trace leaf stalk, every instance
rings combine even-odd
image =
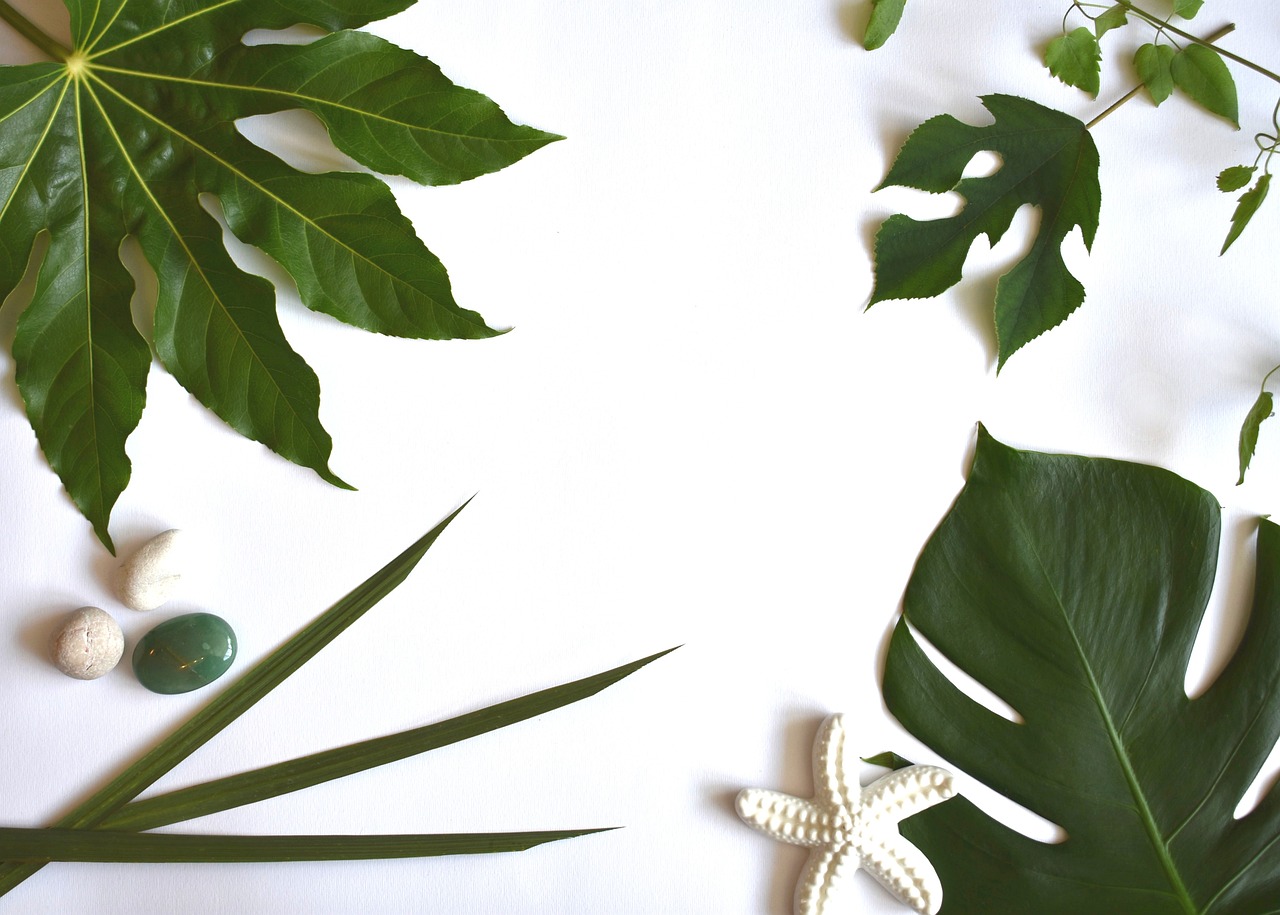
[[[33,45],[55,61],[65,62],[71,56],[72,51],[42,30],[4,0],[0,0],[0,17]]]

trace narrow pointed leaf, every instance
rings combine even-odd
[[[37,235],[53,239],[15,348],[17,373],[39,443],[73,499],[109,547],[109,514],[131,472],[124,445],[142,410],[149,351],[129,319],[133,282],[117,261],[122,240],[134,236],[158,280],[153,346],[163,365],[203,404],[241,433],[339,486],[347,485],[329,469],[332,439],[319,420],[320,382],[282,334],[271,284],[238,269],[223,247],[223,229],[203,205],[219,208],[240,240],[263,248],[290,275],[307,306],[369,331],[427,339],[483,338],[497,334],[478,314],[456,303],[445,267],[419,240],[382,180],[370,174],[305,175],[247,141],[234,126],[244,117],[302,108],[324,121],[336,144],[364,167],[430,184],[451,184],[501,169],[559,137],[512,123],[491,99],[450,82],[430,60],[371,35],[349,30],[409,7],[411,0],[261,0],[176,0],[170,3],[68,0],[73,47],[59,63],[0,68],[0,299],[18,283]],[[308,45],[243,44],[249,31],[285,29],[300,24],[336,31]]]
[[[1045,63],[1052,74],[1065,84],[1080,88],[1096,97],[1100,87],[1100,70],[1101,52],[1097,37],[1087,27],[1080,27],[1050,42],[1046,50]]]
[[[907,729],[956,767],[1065,830],[1066,840],[1046,844],[1023,836],[959,798],[903,822],[902,833],[927,854],[944,883],[946,915],[1078,915],[1083,912],[1134,915],[1264,915],[1280,898],[1280,790],[1272,788],[1256,809],[1237,821],[1233,814],[1280,735],[1280,526],[1261,522],[1253,606],[1239,645],[1214,684],[1194,700],[1183,685],[1218,567],[1221,512],[1213,495],[1165,470],[1119,461],[1018,451],[996,442],[983,429],[965,488],[926,545],[906,587],[903,618],[892,636],[882,685],[887,706]],[[995,714],[960,690],[923,652],[920,637],[1015,710],[1017,721]]]
[[[1236,485],[1242,485],[1256,449],[1262,423],[1273,415],[1273,397],[1270,392],[1262,390],[1251,408],[1242,426],[1239,437],[1239,477]]]
[[[61,861],[133,863],[183,863],[283,862],[360,860],[482,854],[523,851],[542,844],[607,831],[600,829],[460,834],[253,836],[118,833],[76,829],[29,829],[0,827],[0,858],[34,864]]]
[[[540,715],[596,694],[670,651],[668,650],[590,677],[553,687],[435,724],[296,759],[134,802],[102,821],[99,828],[117,830],[147,830],[285,794],[474,737]]]
[[[876,281],[870,304],[892,299],[933,297],[960,281],[963,263],[977,235],[986,235],[992,245],[998,243],[1021,205],[1039,206],[1042,219],[1029,251],[997,284],[995,315],[1000,367],[1023,345],[1066,319],[1084,301],[1084,287],[1067,271],[1060,248],[1071,229],[1079,226],[1086,247],[1091,247],[1097,228],[1101,194],[1098,178],[1098,152],[1085,126],[1075,118],[1014,96],[990,95],[982,100],[995,119],[993,126],[973,127],[944,114],[925,122],[911,134],[881,186],[906,186],[938,194],[953,190],[966,200],[964,209],[956,216],[924,222],[894,214],[880,227],[875,240]],[[1002,166],[990,177],[962,178],[963,170],[974,155],[986,149],[1002,156]]]
[[[1242,195],[1238,202],[1232,217],[1231,226],[1220,253],[1223,254],[1238,238],[1247,226],[1267,197],[1271,178],[1271,174],[1264,174],[1258,180],[1256,184]]]
[[[463,510],[458,508],[407,549],[243,675],[171,735],[54,825],[61,828],[89,828],[100,824],[258,702],[390,592],[404,580],[451,521]],[[19,863],[0,863],[0,896],[37,871],[39,866]]]
[[[874,50],[882,47],[897,30],[905,8],[906,0],[872,0],[872,11],[864,37],[863,43],[865,50]]]
[[[1135,67],[1141,80],[1148,91],[1155,105],[1158,106],[1172,94],[1174,87],[1171,65],[1176,53],[1171,46],[1148,43],[1139,47],[1135,54]]]
[[[1173,55],[1170,64],[1170,71],[1174,84],[1189,97],[1212,113],[1222,117],[1238,127],[1238,99],[1234,79],[1225,63],[1217,52],[1199,45],[1190,45]]]

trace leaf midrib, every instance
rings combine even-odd
[[[1123,739],[1116,728],[1090,662],[1077,635],[1068,612],[1022,519],[1015,506],[1006,498],[1010,506],[1010,516],[1016,519],[1020,532],[1061,615],[1064,627],[1070,636],[1093,699],[1131,794],[1137,805],[1136,811],[1177,898],[1187,915],[1203,915],[1188,892],[1167,845],[1163,840],[1147,799],[1135,772]]]
[[[128,106],[201,153],[292,214],[319,234],[327,238],[337,247],[348,253],[353,259],[361,261],[378,274],[383,275],[393,283],[429,300],[437,307],[473,326],[487,328],[483,321],[476,321],[466,317],[462,308],[455,312],[437,301],[434,297],[397,274],[387,269],[327,230],[320,224],[228,161],[167,122],[157,117],[97,76],[92,76],[97,82]],[[103,110],[103,117],[109,119]]]
[[[245,335],[238,322],[233,319],[228,308],[205,273],[194,254],[160,202],[154,195],[137,168],[111,120],[91,87],[85,86],[116,143],[131,173],[171,232],[214,300],[227,316],[229,323],[236,331],[242,343],[270,380],[280,400],[289,405],[291,413],[299,420],[296,424],[311,440],[314,446],[320,446],[307,424],[293,407],[293,402],[277,382],[274,374]]]

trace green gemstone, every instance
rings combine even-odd
[[[137,644],[132,656],[133,669],[140,683],[149,690],[163,694],[176,694],[194,690],[214,681],[226,672],[232,664],[237,648],[235,635],[229,624],[218,616],[206,613],[192,613],[173,618],[154,627]]]

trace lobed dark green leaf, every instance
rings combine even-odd
[[[1176,53],[1174,49],[1167,45],[1159,45],[1148,43],[1139,47],[1135,54],[1134,62],[1138,75],[1150,94],[1157,107],[1172,94],[1174,87],[1171,65]]]
[[[164,4],[104,0],[67,0],[75,50],[65,62],[0,70],[0,298],[20,280],[36,236],[52,239],[14,343],[16,374],[37,439],[71,497],[110,549],[109,515],[132,470],[124,446],[142,411],[151,351],[130,321],[131,278],[119,262],[124,239],[134,237],[159,282],[152,341],[161,362],[197,399],[236,430],[341,487],[347,485],[328,467],[333,444],[319,417],[320,381],[282,334],[271,284],[236,267],[224,248],[222,226],[205,208],[219,208],[237,237],[266,251],[290,275],[306,305],[365,330],[428,339],[483,338],[499,333],[455,301],[446,269],[417,237],[384,183],[369,174],[303,175],[241,137],[234,124],[243,117],[294,109],[312,110],[326,125],[336,144],[366,167],[432,184],[451,184],[501,169],[559,137],[515,124],[487,97],[453,84],[428,60],[374,36],[347,30],[407,8],[410,0],[170,0]],[[339,30],[308,45],[244,45],[246,32],[302,25]]]
[[[1023,345],[1066,319],[1084,300],[1084,288],[1066,269],[1060,246],[1072,228],[1079,226],[1086,248],[1091,246],[1097,229],[1100,198],[1097,149],[1081,121],[1016,96],[984,96],[983,103],[996,119],[993,125],[974,128],[946,115],[922,123],[909,137],[881,186],[904,186],[937,193],[954,190],[966,200],[964,208],[957,216],[925,222],[894,214],[878,230],[875,243],[876,278],[870,305],[885,300],[936,296],[959,281],[966,256],[977,236],[984,234],[996,245],[1022,204],[1039,206],[1041,223],[1027,255],[998,281],[995,308],[1000,367]],[[963,169],[978,151],[991,150],[1003,157],[1000,169],[990,177],[962,178]]]
[[[1258,180],[1255,185],[1241,196],[1233,213],[1230,228],[1219,255],[1224,254],[1242,233],[1267,197],[1271,178],[1271,174],[1264,174]]]
[[[872,10],[862,44],[866,50],[874,50],[882,47],[897,30],[905,8],[906,0],[872,0]]]
[[[1255,809],[1237,821],[1234,812],[1280,735],[1280,526],[1261,522],[1253,608],[1238,647],[1215,682],[1193,701],[1184,691],[1186,671],[1213,586],[1221,528],[1219,505],[1211,494],[1165,470],[1118,461],[1018,451],[998,443],[983,430],[964,489],[923,550],[906,589],[903,616],[891,639],[882,687],[888,708],[908,730],[956,767],[1065,830],[1065,841],[1035,842],[959,798],[904,821],[900,831],[933,862],[945,887],[945,915],[1078,915],[1083,912],[1134,915],[1263,915],[1280,899],[1280,790],[1273,787]],[[1013,708],[1015,720],[990,711],[962,691],[923,653],[920,638]]]
[[[1080,27],[1050,42],[1045,52],[1045,63],[1052,74],[1065,84],[1079,88],[1096,97],[1100,87],[1100,70],[1101,52],[1097,37],[1088,28]]]
[[[1236,485],[1243,484],[1247,470],[1255,453],[1262,423],[1273,415],[1273,395],[1263,389],[1250,409],[1240,430],[1238,450],[1239,456],[1239,477]]]
[[[1238,99],[1234,79],[1225,63],[1216,51],[1199,45],[1190,45],[1175,53],[1170,62],[1170,71],[1173,83],[1189,97],[1212,113],[1222,117],[1238,127]]]

